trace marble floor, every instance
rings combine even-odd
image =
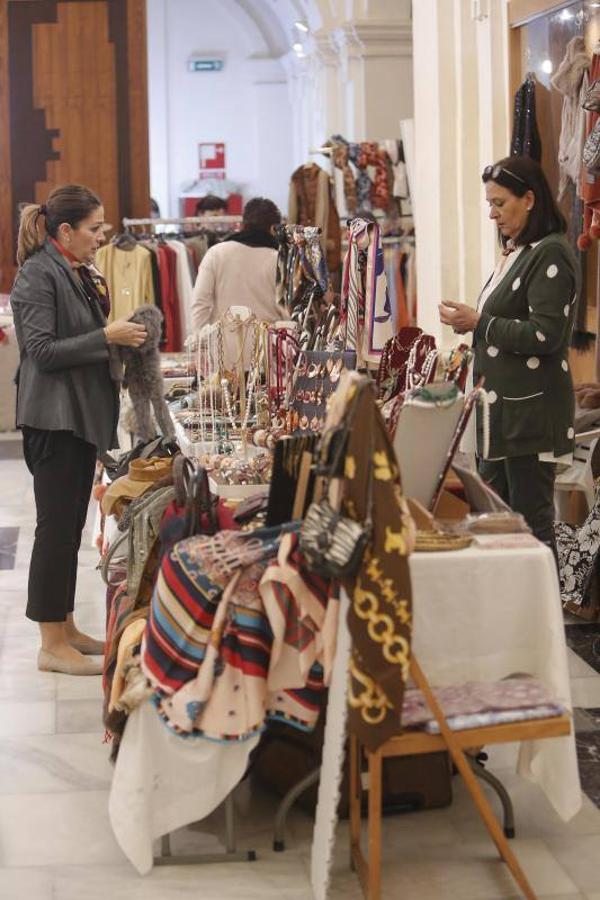
[[[24,617],[27,565],[32,542],[34,517],[30,478],[16,448],[0,445],[0,548],[11,552],[15,534],[1,529],[19,529],[14,568],[0,568],[0,894],[0,900],[176,900],[196,896],[208,900],[310,900],[309,866],[311,819],[300,810],[290,815],[285,854],[272,853],[272,818],[276,800],[244,782],[235,793],[239,846],[257,850],[257,862],[158,868],[142,879],[131,867],[112,836],[107,809],[111,770],[101,722],[100,678],[77,678],[36,671],[37,628]],[[519,892],[496,853],[459,780],[454,779],[455,802],[449,808],[386,818],[384,822],[385,900],[491,900],[519,897]],[[567,825],[559,820],[540,791],[514,774],[515,747],[492,748],[488,766],[504,780],[515,805],[517,836],[512,844],[539,898],[600,900],[600,811],[587,796],[579,816]],[[103,594],[89,530],[81,553],[77,606],[80,625],[100,635],[103,618]],[[593,734],[600,719],[600,675],[578,655],[569,650],[574,702],[587,711],[577,714],[582,728]],[[224,836],[221,810],[205,821],[174,834],[173,852],[197,852],[218,847]],[[340,824],[331,897],[335,900],[360,900],[356,878],[348,869],[347,825]]]

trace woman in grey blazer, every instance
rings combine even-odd
[[[444,301],[440,306],[440,319],[459,333],[474,332],[475,378],[484,376],[490,414],[490,449],[487,460],[481,460],[482,475],[513,509],[522,513],[535,535],[555,552],[553,495],[556,463],[570,463],[574,446],[574,393],[569,364],[569,349],[575,313],[579,279],[576,259],[565,236],[566,222],[558,208],[539,164],[530,158],[512,156],[484,169],[483,178],[491,218],[497,226],[503,251],[499,263],[481,293],[476,309],[465,304]]]
[[[21,358],[17,378],[17,426],[22,430],[25,461],[33,475],[37,517],[35,537],[29,572],[27,617],[39,623],[42,638],[37,668],[71,674],[98,674],[102,664],[87,656],[102,653],[104,644],[77,630],[73,618],[78,554],[94,476],[96,455],[115,446],[118,416],[118,391],[109,374],[109,343],[140,347],[147,335],[142,326],[121,319],[107,326],[109,299],[105,284],[93,267],[95,252],[104,239],[104,211],[99,197],[83,186],[71,185],[54,189],[45,204],[26,205],[21,214],[17,255],[19,268],[10,297]]]

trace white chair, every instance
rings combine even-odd
[[[556,516],[559,521],[564,521],[567,517],[569,495],[571,491],[582,491],[585,495],[588,507],[588,511],[592,508],[595,496],[595,490],[591,464],[593,452],[600,437],[600,427],[576,434],[573,462],[567,469],[556,477],[555,484],[555,504]]]

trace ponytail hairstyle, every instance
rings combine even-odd
[[[17,246],[17,261],[20,268],[30,256],[41,250],[47,234],[56,239],[60,225],[66,223],[76,230],[79,223],[84,220],[102,205],[99,197],[87,187],[80,185],[66,185],[54,189],[49,196],[46,204],[28,204],[23,207],[20,216]]]

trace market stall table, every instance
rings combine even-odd
[[[550,550],[542,545],[517,549],[483,549],[473,545],[467,549],[450,552],[416,553],[411,556],[410,567],[413,588],[414,648],[422,668],[433,686],[443,686],[471,681],[488,681],[500,679],[514,673],[527,673],[543,682],[556,700],[571,709],[570,687],[564,624],[554,560]],[[581,795],[574,734],[566,737],[521,744],[517,772],[539,784],[559,815],[567,821],[581,808]]]
[[[412,554],[410,564],[413,588],[414,646],[423,670],[434,686],[470,681],[499,679],[515,672],[528,673],[546,683],[554,698],[571,708],[569,678],[563,619],[553,558],[549,550],[541,546],[517,550],[469,548],[461,551]],[[134,712],[126,728],[115,769],[110,802],[111,823],[121,847],[140,873],[152,866],[152,841],[164,833],[207,816],[242,776],[250,746],[225,746],[198,739],[182,739],[166,731],[150,702]],[[580,809],[581,799],[574,735],[521,745],[518,772],[538,783],[560,815],[568,820]],[[219,771],[225,782],[207,796],[205,787]]]

